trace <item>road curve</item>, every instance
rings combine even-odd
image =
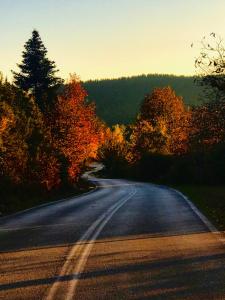
[[[130,299],[225,299],[225,250],[222,238],[218,233],[212,232],[207,225],[180,194],[173,190],[158,185],[115,179],[95,179],[96,191],[52,204],[35,208],[16,215],[0,219],[0,299],[24,300],[29,299],[61,300]]]

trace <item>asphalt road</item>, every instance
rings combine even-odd
[[[222,235],[210,231],[208,224],[201,219],[198,214],[182,196],[173,190],[163,187],[145,183],[132,182],[127,180],[95,179],[97,189],[89,194],[37,208],[9,217],[0,219],[0,299],[24,300],[29,299],[63,300],[82,299],[88,300],[103,299],[204,299],[225,299],[225,251]]]

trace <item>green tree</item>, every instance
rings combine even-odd
[[[18,65],[20,72],[16,72],[12,71],[14,75],[14,82],[16,86],[27,92],[31,93],[35,98],[36,102],[43,113],[50,108],[54,101],[54,95],[57,89],[63,81],[54,74],[59,71],[56,68],[55,62],[48,59],[47,56],[47,50],[45,47],[37,30],[33,30],[31,38],[25,43],[24,47],[25,49],[22,54],[22,63]]]

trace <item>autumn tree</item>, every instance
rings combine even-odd
[[[98,153],[98,157],[105,166],[108,172],[114,176],[127,176],[129,172],[129,168],[133,161],[133,156],[132,152],[130,148],[129,140],[130,132],[130,126],[126,126],[122,124],[116,124],[110,128],[106,128],[105,135],[105,141],[99,149]]]
[[[8,177],[13,184],[21,184],[29,186],[39,186],[46,190],[50,190],[64,185],[69,182],[73,182],[77,181],[82,170],[85,161],[90,158],[96,158],[99,145],[103,142],[105,137],[102,122],[96,117],[94,105],[86,102],[86,92],[83,88],[78,78],[73,77],[70,82],[66,84],[63,92],[58,98],[54,109],[46,115],[42,113],[33,96],[22,91],[14,85],[2,80],[0,82],[0,171],[0,179]]]
[[[41,186],[45,189],[51,189],[59,184],[59,164],[56,157],[49,128],[48,128],[44,117],[33,98],[6,81],[1,80],[0,85],[0,150],[1,178],[8,178],[13,184],[21,184]]]
[[[126,131],[127,129],[125,125],[121,125],[117,124],[115,125],[111,127],[113,128],[106,128],[105,137],[104,143],[102,145],[99,149],[98,154],[98,156],[105,165],[110,169],[118,167],[118,165],[122,164],[126,164],[130,162],[130,155],[128,146],[127,135]]]
[[[132,151],[131,150],[132,156],[132,160],[135,161],[139,160],[143,154],[149,154],[156,153],[167,154],[168,152],[167,148],[166,147],[167,140],[167,136],[165,132],[164,124],[157,124],[154,128],[152,125],[148,120],[141,120],[139,117],[136,123],[133,127],[133,130],[131,136],[131,143],[130,143]]]
[[[24,47],[25,49],[22,54],[22,63],[18,64],[20,71],[15,73],[13,70],[14,78],[14,82],[16,86],[20,88],[24,91],[31,93],[34,97],[37,104],[41,111],[44,112],[52,106],[52,102],[54,102],[56,90],[62,82],[62,80],[54,75],[59,71],[56,68],[55,62],[48,59],[47,56],[47,50],[45,47],[37,30],[33,30],[31,38],[25,43]]]
[[[100,131],[101,127],[95,113],[95,105],[87,103],[85,99],[87,95],[86,91],[84,90],[78,77],[72,76],[70,81],[65,87],[63,94],[59,96],[56,104],[54,116],[52,116],[52,125],[51,125],[53,134],[55,147],[59,152],[63,154],[64,158],[60,157],[64,160],[64,164],[67,169],[68,176],[70,181],[73,182],[77,180],[83,165],[86,160],[91,157],[96,157],[97,150],[102,138]]]
[[[22,181],[26,169],[27,161],[27,147],[25,135],[23,131],[25,128],[21,126],[23,122],[20,116],[19,117],[19,112],[13,104],[13,102],[21,96],[17,94],[16,89],[10,84],[6,81],[1,78],[0,83],[0,169],[1,171],[0,178],[6,178],[10,179],[13,183],[18,183]]]
[[[142,103],[140,114],[133,129],[133,133],[131,137],[134,149],[138,152],[143,152],[167,154],[183,153],[187,151],[189,119],[190,114],[187,110],[181,97],[177,96],[173,90],[169,87],[163,88],[156,88],[151,95],[146,95],[143,104]]]

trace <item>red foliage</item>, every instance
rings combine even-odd
[[[95,157],[99,142],[100,142],[100,126],[95,114],[95,106],[86,102],[85,99],[87,94],[77,77],[73,76],[70,82],[66,85],[64,93],[59,97],[56,105],[55,124],[54,133],[55,146],[65,157],[69,163],[68,173],[70,181],[76,181],[81,170],[82,165],[87,158],[91,157]]]

